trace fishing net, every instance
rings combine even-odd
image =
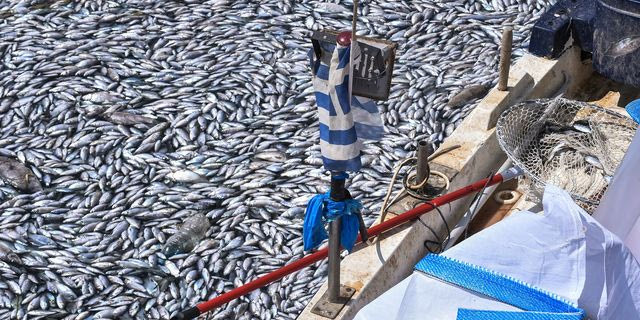
[[[624,155],[632,139],[637,127],[633,121],[619,114],[591,104],[558,98],[528,101],[512,106],[502,113],[497,122],[496,132],[500,146],[512,161],[525,172],[530,190],[530,198],[539,199],[545,184],[553,184],[569,192],[576,202],[588,212],[593,213],[598,204]]]

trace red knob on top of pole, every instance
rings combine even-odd
[[[351,43],[351,32],[349,31],[344,31],[340,33],[339,33],[337,37],[337,43],[341,45],[342,46],[349,46]]]

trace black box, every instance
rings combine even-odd
[[[387,100],[389,96],[395,57],[396,46],[393,42],[365,37],[357,37],[357,40],[361,56],[358,64],[354,65],[353,86],[352,85],[353,95],[365,97],[377,100]],[[315,31],[312,36],[313,51],[318,58],[328,66],[331,59],[333,52],[329,50],[334,48],[339,32],[330,30],[325,30],[321,31]]]

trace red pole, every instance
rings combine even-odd
[[[268,274],[258,278],[206,302],[199,303],[198,305],[178,314],[174,319],[194,319],[199,315],[210,311],[266,285],[323,259],[327,257],[328,251],[327,247],[319,250]],[[467,196],[488,186],[493,185],[508,180],[521,174],[521,171],[513,171],[513,168],[502,173],[498,173],[492,177],[481,180],[457,190],[438,197],[413,209],[407,211],[397,216],[369,228],[368,233],[371,238],[395,227],[417,218],[435,208]],[[360,235],[355,243],[361,242]]]

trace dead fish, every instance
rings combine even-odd
[[[472,100],[480,97],[484,95],[488,91],[489,87],[484,85],[474,85],[464,89],[451,98],[447,104],[449,106],[453,108],[457,108],[463,106],[467,103]]]
[[[338,4],[332,3],[320,3],[317,8],[319,9],[323,9],[323,11],[328,12],[335,13],[339,13],[344,12],[348,9],[346,9],[342,6]]]
[[[546,161],[546,163],[549,163],[551,160],[562,152],[568,150],[572,149],[571,148],[565,141],[561,141],[551,150],[548,157]]]
[[[83,108],[79,108],[79,111],[87,116],[92,117],[96,116],[105,112],[108,108],[107,106],[99,105],[90,105]]]
[[[126,112],[115,112],[108,114],[105,118],[116,124],[125,125],[148,124],[152,124],[155,122],[152,118],[144,116],[134,114]]]
[[[604,170],[604,167],[601,162],[597,157],[590,155],[586,155],[584,158],[586,162],[590,164],[599,169]]]
[[[22,264],[22,262],[19,256],[15,253],[8,247],[1,243],[0,244],[0,261],[8,262],[9,263]]]
[[[307,57],[308,40],[300,28],[318,30],[323,24],[349,20],[350,9],[343,4],[301,1],[226,1],[201,4],[193,2],[138,3],[134,6],[114,6],[112,1],[81,1],[41,11],[28,4],[39,1],[22,1],[2,20],[0,48],[0,155],[20,161],[33,171],[45,190],[34,194],[13,195],[15,187],[0,186],[0,240],[22,259],[22,265],[0,262],[0,318],[93,319],[169,319],[187,306],[219,294],[299,257],[303,252],[301,228],[307,201],[315,194],[325,192],[329,181],[323,170],[318,137],[317,114]],[[514,33],[514,47],[520,47],[533,23],[531,8],[545,1],[467,1],[455,2],[421,0],[413,1],[373,1],[361,7],[365,33],[403,44],[398,51],[389,101],[379,106],[388,132],[380,143],[367,144],[363,151],[365,167],[349,181],[349,189],[373,213],[381,206],[380,184],[391,179],[393,163],[407,156],[415,140],[428,139],[437,145],[465,118],[476,100],[459,103],[461,107],[446,107],[450,97],[473,84],[494,82],[500,24],[505,15],[514,18],[520,32]],[[226,310],[211,315],[218,319],[295,319],[325,280],[326,261],[230,304]],[[179,231],[177,224],[196,212],[206,216],[211,226],[194,251],[166,257],[163,246]],[[135,124],[147,122],[142,116],[156,120],[143,130]],[[367,213],[365,223],[373,223],[375,216]],[[488,9],[501,12],[499,16],[485,14]]]
[[[266,152],[261,152],[256,154],[254,157],[256,159],[273,162],[285,162],[287,159],[286,155],[282,152],[276,151],[264,151]]]
[[[83,96],[82,99],[87,101],[91,101],[91,102],[100,104],[105,103],[115,103],[120,101],[120,99],[119,95],[109,92],[94,92],[96,93],[91,93]]]
[[[0,176],[3,180],[22,191],[32,193],[37,192],[42,190],[42,186],[33,172],[22,163],[14,159],[0,156]]]
[[[163,253],[168,257],[180,253],[191,252],[196,246],[205,235],[210,226],[210,224],[206,216],[202,214],[196,214],[187,218],[178,231],[168,239],[163,249]]]
[[[55,288],[54,291],[58,293],[63,300],[68,302],[75,301],[76,298],[77,300],[77,296],[73,290],[66,285],[62,283],[58,282],[53,282],[55,283],[49,283],[47,284],[49,288]]]
[[[572,128],[580,132],[585,133],[590,133],[593,131],[592,130],[588,122],[589,121],[579,120],[577,121],[576,121],[572,124]]]
[[[189,170],[182,169],[170,173],[166,176],[169,178],[177,182],[187,183],[202,182],[206,182],[207,180],[206,178],[194,172]]]
[[[640,49],[640,37],[637,36],[633,37],[628,37],[621,40],[611,46],[605,53],[613,57],[625,56],[636,51],[636,50]]]

